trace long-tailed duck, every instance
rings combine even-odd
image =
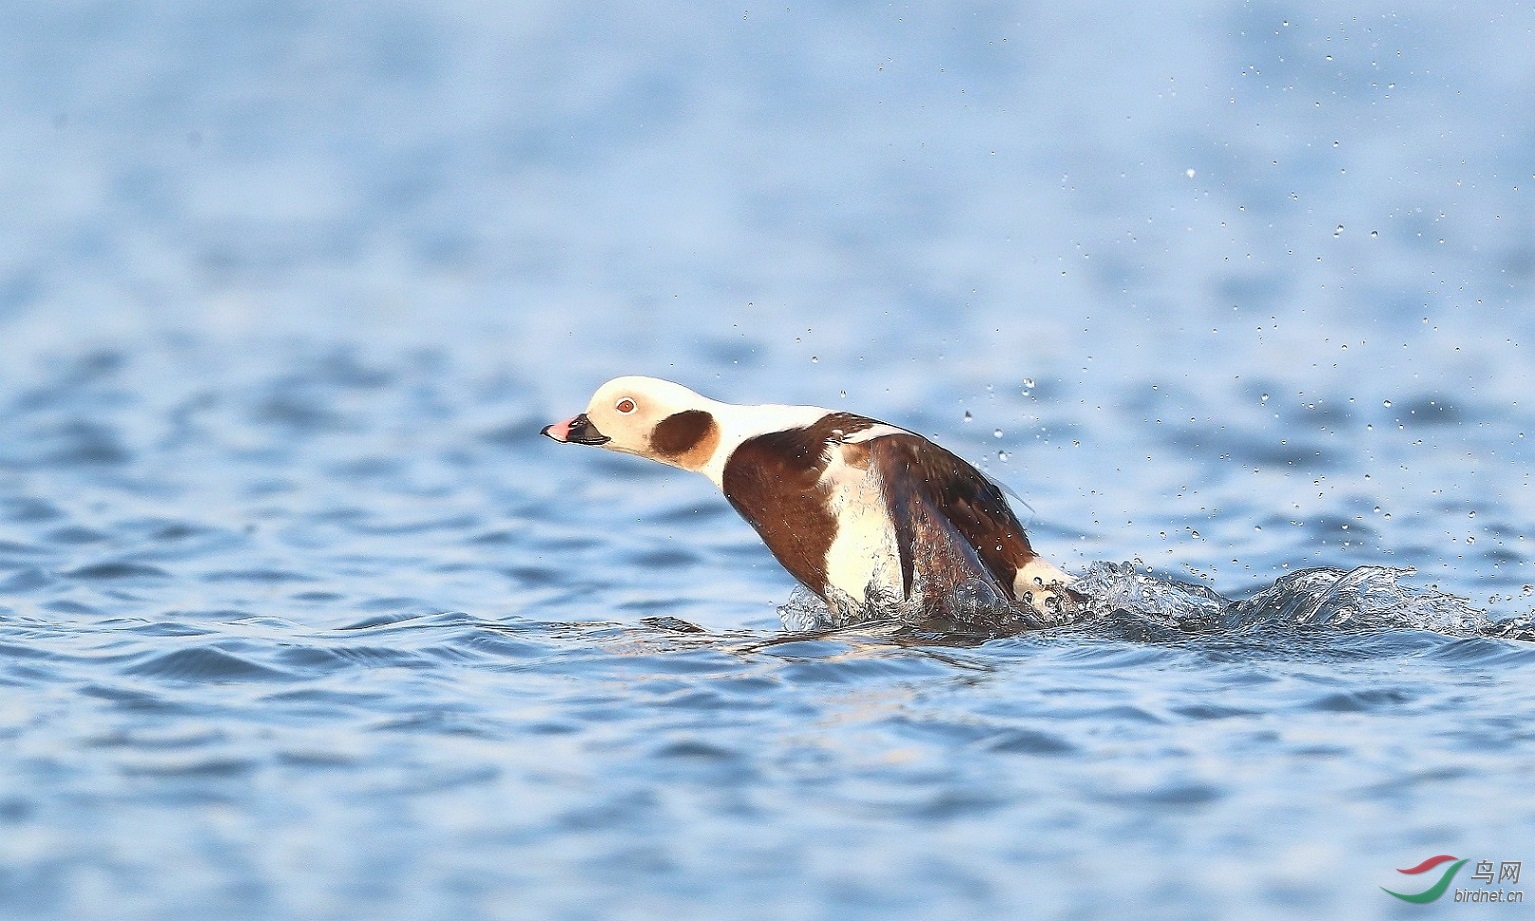
[[[544,427],[542,433],[559,442],[599,446],[705,474],[761,537],[774,556],[799,582],[827,602],[837,624],[889,616],[937,628],[1014,628],[1048,623],[1061,606],[1078,600],[1067,575],[1036,554],[998,486],[963,459],[913,432],[863,416],[811,406],[735,405],[708,399],[674,382],[628,375],[601,385],[582,414]]]

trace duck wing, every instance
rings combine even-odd
[[[897,538],[904,589],[909,598],[919,558],[924,576],[951,589],[967,579],[989,578],[1004,598],[1015,601],[1014,583],[1017,572],[1037,556],[998,485],[960,457],[918,435],[906,432],[883,435],[864,443],[882,480],[885,498]]]

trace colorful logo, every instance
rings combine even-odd
[[[1409,869],[1398,869],[1399,873],[1413,875],[1424,873],[1448,862],[1453,862],[1444,872],[1437,882],[1422,892],[1415,894],[1404,894],[1380,887],[1387,893],[1406,902],[1421,904],[1436,901],[1446,892],[1456,874],[1468,859],[1458,859],[1451,855],[1436,855]]]

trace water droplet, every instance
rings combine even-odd
[[[1340,224],[1336,228],[1334,232],[1334,237],[1340,237],[1344,230],[1344,226]]]
[[[1388,408],[1392,406],[1392,402],[1388,399],[1383,401],[1383,406]]]
[[[1371,238],[1379,238],[1379,231],[1373,229],[1370,233]]]
[[[847,397],[847,392],[844,388],[843,390],[840,390],[840,395],[843,399]]]
[[[993,431],[994,438],[999,438],[1003,437],[1003,429],[998,428]]]
[[[818,363],[820,361],[819,360],[818,356],[811,356],[810,362],[814,363]]]
[[[1192,168],[1188,168],[1185,172],[1186,177],[1191,179],[1196,176],[1196,170]]]
[[[1007,462],[1009,458],[1009,453],[1005,450],[999,450],[997,453],[997,457],[999,461],[1003,462]]]
[[[1036,382],[1030,378],[1025,378],[1023,381],[1023,386],[1025,390],[1031,390],[1036,386]]]
[[[1260,402],[1267,402],[1270,398],[1270,396],[1267,392],[1261,395]]]
[[[973,416],[970,411],[966,410],[963,415],[963,421],[967,423],[973,421]]]

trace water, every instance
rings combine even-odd
[[[148,2],[13,5],[0,16],[0,837],[0,915],[19,919],[556,918],[1397,917],[1420,911],[1380,892],[1426,889],[1394,871],[1437,853],[1497,862],[1533,859],[1535,739],[1530,403],[1535,335],[1535,20],[1529,10],[1358,2],[1324,12],[1281,4],[759,8],[400,2],[366,7]],[[621,373],[658,373],[728,401],[811,402],[868,413],[936,436],[1018,492],[1034,543],[1090,587],[1092,610],[1057,628],[979,643],[870,626],[806,637],[782,629],[807,603],[702,477],[537,438],[540,425],[578,410],[599,381]]]

